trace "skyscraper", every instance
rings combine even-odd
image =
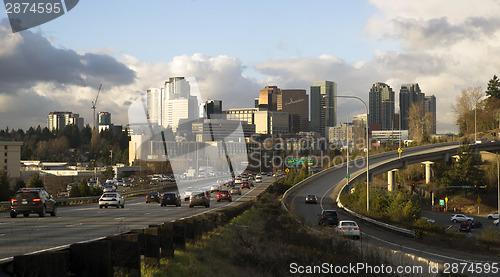
[[[335,82],[327,81],[316,81],[310,88],[310,94],[311,102],[310,100],[311,121],[310,125],[312,131],[316,132],[322,135],[327,136],[327,127],[334,127],[336,124],[336,105],[337,85]]]
[[[369,124],[375,124],[380,125],[380,130],[390,130],[394,128],[394,122],[393,124],[394,116],[395,104],[394,93],[391,87],[385,83],[377,82],[371,87],[369,94]]]
[[[220,100],[207,100],[204,105],[204,109],[205,115],[207,119],[210,119],[212,115],[217,114],[222,114],[222,101]]]
[[[262,110],[276,111],[281,110],[281,106],[277,103],[281,102],[281,90],[276,86],[266,86],[265,88],[260,91],[258,103],[258,108]]]
[[[424,105],[424,111],[426,115],[430,113],[431,120],[430,133],[431,134],[436,134],[436,98],[433,94],[432,96],[425,96]]]
[[[170,127],[175,132],[181,120],[188,121],[197,119],[199,116],[198,100],[196,96],[191,96],[189,82],[182,77],[173,77],[164,83],[163,88],[150,88],[147,92],[147,102],[148,120],[150,124],[156,124],[165,128]]]
[[[425,95],[421,91],[418,83],[411,84],[402,84],[399,97],[400,101],[401,130],[408,130],[408,115],[410,107],[413,103],[417,103],[423,106]]]
[[[305,90],[301,89],[282,89],[281,92],[281,101],[278,101],[278,106],[281,106],[281,110],[287,112],[289,115],[289,133],[297,133],[302,131],[306,132],[309,131],[309,100]]]
[[[84,119],[80,117],[79,118],[79,114],[75,114],[71,112],[60,112],[54,111],[56,112],[50,112],[48,116],[47,121],[48,128],[50,131],[63,129],[65,126],[70,125],[76,125],[81,130],[84,126]]]

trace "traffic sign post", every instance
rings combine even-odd
[[[440,199],[439,202],[440,205],[443,206],[445,205],[445,201],[442,199]]]

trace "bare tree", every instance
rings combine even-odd
[[[417,103],[413,103],[410,107],[408,113],[408,114],[409,133],[410,139],[421,142],[424,136],[425,126],[425,121],[423,113],[423,107],[421,104]]]
[[[452,104],[451,107],[457,118],[457,122],[459,126],[459,131],[462,133],[474,133],[474,112],[476,108],[478,113],[483,111],[484,102],[480,101],[484,94],[482,87],[478,87],[470,87],[462,90],[462,94],[456,98],[456,104]]]

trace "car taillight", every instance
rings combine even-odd
[[[359,230],[359,228],[357,227],[355,228],[353,229],[355,230]]]
[[[325,217],[321,217],[322,221],[324,218]]]
[[[340,230],[345,230],[347,228],[341,227]]]
[[[116,201],[116,199],[114,198],[110,201]]]
[[[162,197],[162,199],[165,199],[165,197]]]
[[[11,199],[12,206],[13,204],[14,206],[15,202],[19,201],[16,199]]]
[[[42,200],[40,199],[32,199],[33,202],[39,202]]]
[[[102,198],[98,200],[100,201],[105,201],[102,199]]]

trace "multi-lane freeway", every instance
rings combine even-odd
[[[212,194],[210,208],[198,207],[189,208],[187,201],[182,201],[182,207],[162,207],[156,203],[145,203],[145,197],[127,198],[124,209],[114,207],[99,209],[97,203],[65,207],[60,207],[56,217],[47,216],[42,218],[35,215],[27,217],[10,218],[8,212],[0,212],[0,262],[14,256],[48,249],[61,248],[73,243],[96,239],[125,232],[134,229],[144,228],[154,224],[159,224],[177,219],[191,216],[237,204],[251,199],[267,188],[272,181],[272,177],[264,177],[262,183],[256,183],[252,189],[243,189],[241,196],[234,194],[232,202],[217,202],[214,194]],[[181,188],[194,187],[207,186],[207,184],[215,183],[215,180],[194,181],[190,183],[182,183]]]
[[[329,173],[290,193],[286,200],[286,203],[290,211],[294,213],[302,223],[313,228],[319,228],[317,224],[318,216],[322,209],[334,209],[338,211],[340,220],[354,220],[358,222],[362,231],[362,239],[360,243],[370,243],[391,249],[404,251],[436,262],[445,263],[479,261],[488,262],[500,262],[500,258],[472,254],[468,253],[466,249],[460,251],[445,249],[419,243],[417,240],[398,235],[381,228],[368,223],[365,223],[338,208],[335,200],[336,196],[331,192],[339,190],[340,183],[345,180],[346,172],[345,164],[329,170]],[[401,158],[404,160],[420,159],[427,153],[431,153],[456,149],[458,145],[443,144],[430,147],[409,149],[405,149]],[[386,154],[370,157],[370,168],[380,165],[393,163],[399,159],[398,153],[394,152],[391,154]],[[350,163],[350,170],[352,177],[365,170],[365,164],[359,163],[360,167],[357,167],[354,163]],[[305,204],[305,196],[308,194],[316,194],[321,202],[317,205],[311,204]],[[486,225],[492,222],[483,221]],[[392,169],[390,165],[388,169]]]

